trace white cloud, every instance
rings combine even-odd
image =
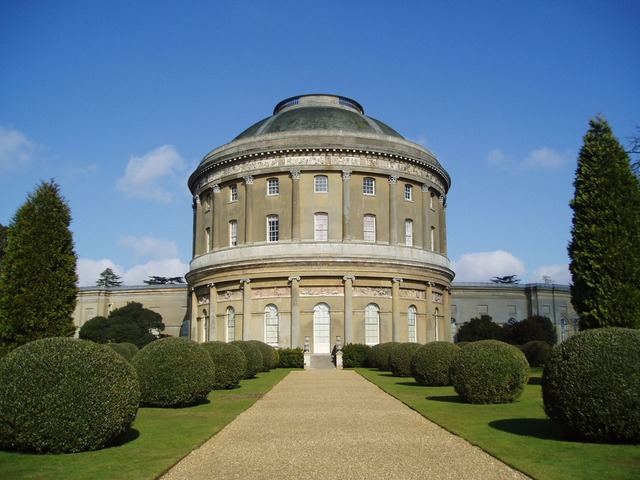
[[[513,159],[505,154],[499,147],[490,151],[488,155],[486,160],[489,165],[500,168],[506,168],[510,167],[513,163]]]
[[[542,148],[529,153],[522,163],[522,167],[528,169],[534,168],[549,169],[555,169],[560,167],[565,163],[567,156],[549,148]]]
[[[17,170],[22,166],[30,161],[33,153],[36,149],[37,145],[29,140],[22,132],[14,129],[6,129],[0,125],[0,172],[7,172],[13,170]]]
[[[173,242],[155,238],[149,237],[122,236],[118,241],[120,245],[132,248],[137,258],[152,258],[156,259],[169,258],[176,258],[178,255],[178,250],[177,245]]]
[[[455,281],[466,282],[488,282],[492,277],[512,275],[520,276],[525,273],[525,269],[524,262],[508,252],[497,250],[499,251],[471,253],[463,254],[458,261],[452,261],[452,268],[456,274]]]
[[[541,266],[532,273],[531,281],[535,283],[544,283],[546,276],[552,283],[568,285],[573,281],[567,264],[556,264],[554,265],[549,265]]]
[[[185,163],[173,145],[164,145],[140,157],[132,156],[128,162],[124,176],[117,179],[117,188],[128,196],[138,198],[155,201],[161,203],[169,203],[172,199],[172,191],[177,185],[177,174],[185,168]]]
[[[94,286],[100,275],[106,268],[110,268],[118,275],[122,276],[123,269],[112,261],[108,259],[95,260],[79,258],[77,262],[77,271],[79,279],[78,284],[80,286]]]

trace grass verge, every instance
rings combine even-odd
[[[85,479],[105,480],[154,479],[160,476],[186,455],[206,441],[254,403],[289,373],[290,369],[277,369],[270,372],[259,374],[257,378],[242,381],[239,389],[212,391],[208,398],[209,402],[192,407],[176,409],[140,408],[132,429],[121,436],[116,446],[96,451],[73,454],[43,455],[28,454],[0,451],[0,478],[17,480],[22,479],[43,479],[62,478],[66,480]]]
[[[573,441],[567,436],[565,431],[549,420],[544,413],[540,383],[541,369],[533,369],[530,381],[519,401],[511,404],[491,405],[474,405],[463,403],[452,387],[425,387],[417,385],[412,378],[399,378],[378,370],[359,368],[358,373],[435,423],[476,445],[500,460],[534,478],[542,480],[562,480],[605,478],[609,480],[638,479],[640,474],[640,445],[617,445],[597,444]]]

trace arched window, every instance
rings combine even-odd
[[[368,304],[365,309],[365,343],[368,345],[377,345],[380,341],[380,320],[379,307],[375,304]]]
[[[317,193],[327,193],[328,191],[328,180],[327,176],[323,175],[318,175],[314,177],[314,192]]]
[[[405,222],[405,242],[406,246],[413,246],[413,221],[410,219],[406,219]]]
[[[328,214],[324,212],[314,213],[314,240],[319,241],[328,241]]]
[[[376,242],[376,219],[375,215],[365,214],[363,220],[363,238],[365,242]]]
[[[232,307],[228,307],[226,311],[226,342],[230,342],[235,340],[235,309]]]
[[[416,327],[416,323],[417,309],[413,305],[409,307],[407,316],[408,322],[408,341],[413,343],[417,342]]]
[[[331,323],[330,318],[330,309],[328,305],[324,303],[320,303],[314,306],[313,325],[313,353],[330,353],[331,349],[330,340],[331,335],[330,334]]]
[[[440,321],[439,314],[439,309],[435,307],[434,316],[434,329],[435,341],[439,341],[439,319]]]
[[[264,313],[265,329],[265,343],[272,346],[277,347],[279,344],[279,316],[278,309],[274,304],[270,304],[265,307]]]
[[[267,180],[267,195],[278,195],[279,193],[279,182],[277,178],[271,178]]]

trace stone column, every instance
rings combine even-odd
[[[190,338],[195,341],[197,341],[197,334],[199,326],[198,323],[198,302],[196,292],[194,287],[191,291],[191,311],[190,334]]]
[[[300,321],[300,309],[299,298],[300,294],[299,289],[300,276],[292,276],[287,279],[291,282],[291,348],[301,348],[300,341],[301,328]]]
[[[347,170],[343,170],[342,172],[343,186],[342,199],[343,209],[342,222],[343,236],[342,234],[343,241],[351,241],[350,214],[350,185],[351,171]]]
[[[248,244],[253,243],[254,240],[253,235],[253,220],[252,215],[253,195],[252,188],[254,180],[250,174],[249,176],[244,177],[245,183],[245,243]]]
[[[401,278],[393,278],[392,281],[392,341],[396,342],[400,342],[400,284],[404,280]]]
[[[195,195],[192,207],[193,209],[193,234],[192,253],[192,257],[195,257],[197,252],[197,239],[199,235],[199,230],[200,224],[199,220],[200,200],[199,196]]]
[[[344,336],[345,336],[343,344],[354,343],[353,324],[353,282],[356,278],[353,276],[343,276],[344,284]]]
[[[398,245],[398,230],[397,207],[397,184],[398,176],[390,176],[388,182],[389,180],[389,241],[390,245]]]
[[[219,184],[213,184],[212,194],[211,219],[212,250],[218,250],[221,246],[220,232],[217,231],[218,228],[223,228],[223,225],[216,225],[216,219],[219,217],[216,214],[216,208],[218,208],[220,188]]]
[[[443,316],[441,324],[441,335],[438,337],[442,340],[447,341],[453,341],[452,335],[451,324],[450,301],[450,294],[451,290],[449,287],[445,287],[443,294]]]
[[[423,239],[422,246],[424,250],[430,250],[430,231],[429,222],[430,200],[430,195],[429,188],[426,184],[422,184],[422,210],[423,215],[422,222],[422,235]]]
[[[438,218],[439,226],[439,252],[443,255],[447,255],[446,234],[446,197],[444,194],[439,196],[439,201],[440,205]]]
[[[209,314],[208,341],[214,341],[218,339],[217,336],[217,291],[215,286],[212,282],[207,286],[209,286],[209,303],[210,310]]]
[[[426,293],[426,313],[427,335],[427,342],[434,341],[435,339],[435,331],[434,332],[435,325],[434,319],[433,296],[433,288],[436,284],[433,282],[427,282]],[[434,333],[431,334],[432,330]]]
[[[250,279],[243,279],[239,281],[243,286],[243,321],[242,340],[251,340],[251,300],[251,296]]]
[[[301,237],[300,228],[300,201],[299,197],[300,171],[294,170],[291,171],[292,185],[292,204],[291,229],[292,227],[291,237],[293,241],[300,241]]]

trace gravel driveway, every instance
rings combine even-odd
[[[512,469],[471,444],[434,424],[352,371],[293,371],[261,399],[208,441],[181,461],[162,478],[166,480],[247,479],[447,479],[528,479],[525,475]]]

